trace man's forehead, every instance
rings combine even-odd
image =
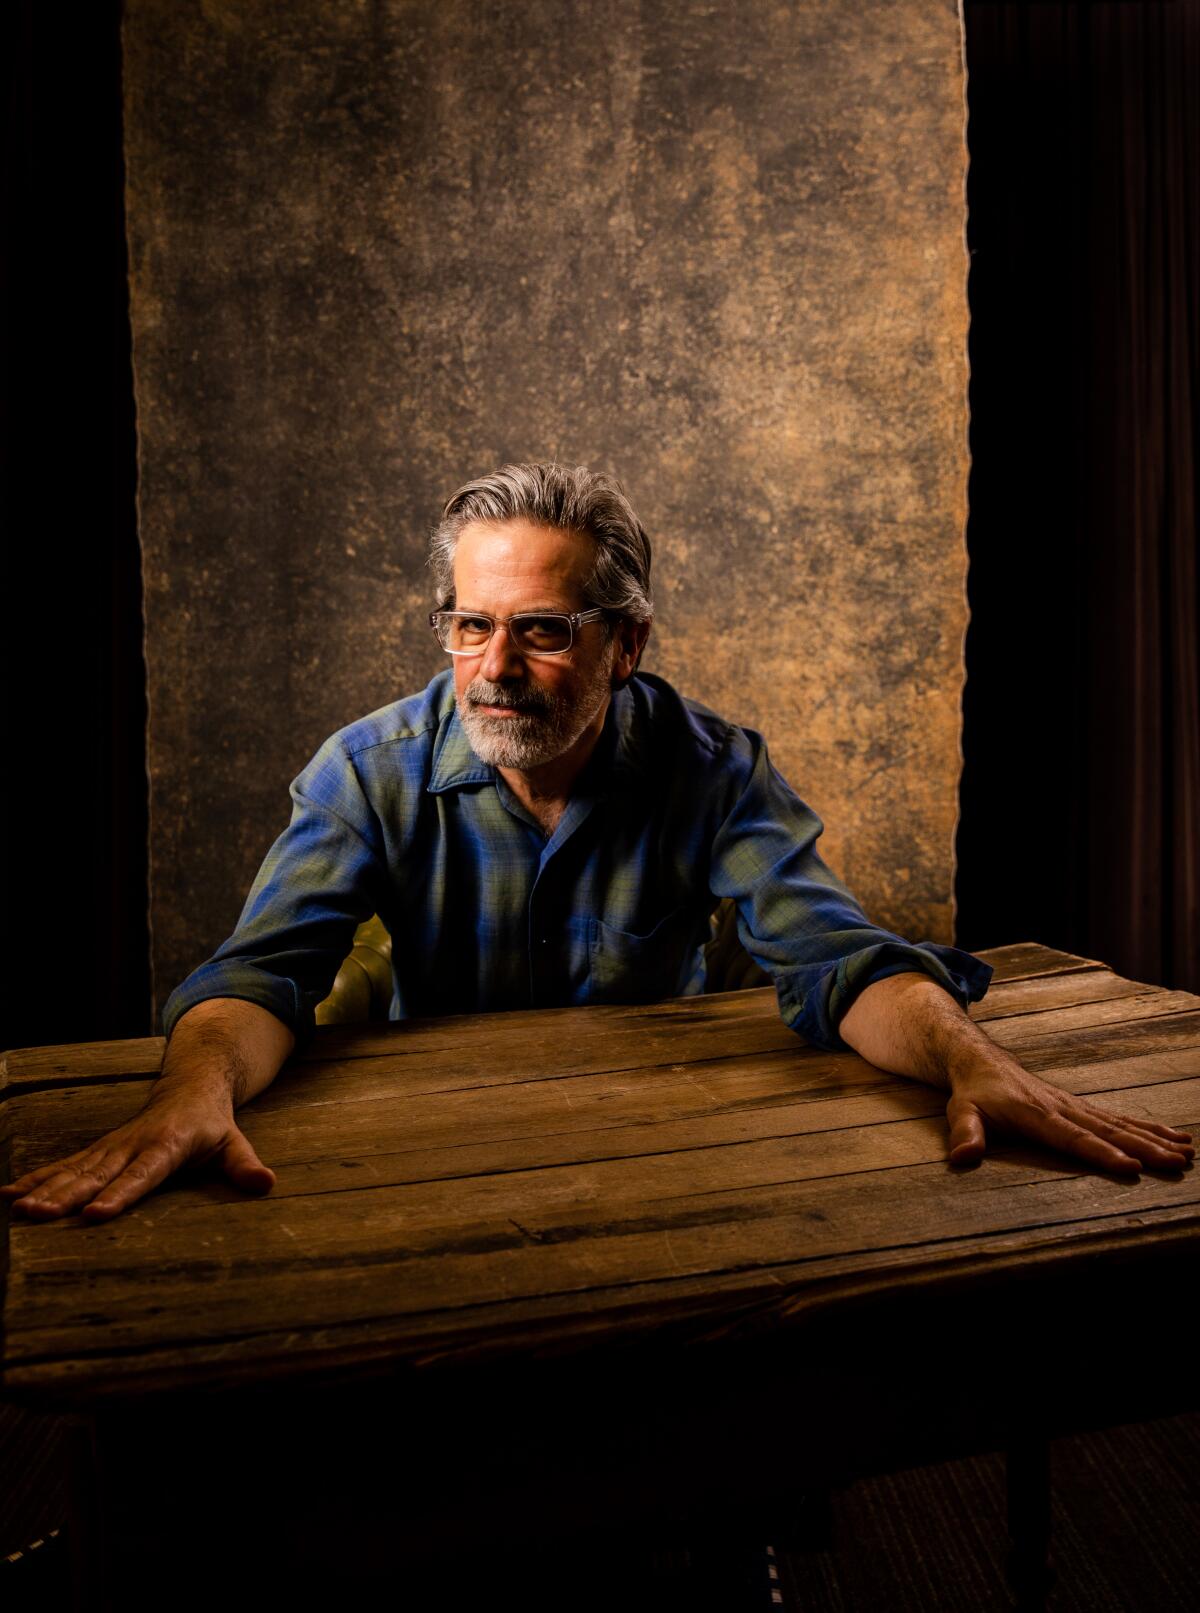
[[[523,520],[466,524],[459,533],[454,560],[455,581],[458,587],[491,583],[581,587],[594,562],[594,542],[588,535],[538,524]]]

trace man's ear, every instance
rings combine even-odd
[[[614,631],[615,649],[611,675],[613,689],[620,688],[629,681],[637,667],[649,635],[651,623],[634,621],[623,617],[615,624]]]

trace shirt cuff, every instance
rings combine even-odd
[[[169,996],[162,1010],[163,1035],[169,1040],[179,1019],[200,1002],[216,998],[234,998],[254,1003],[270,1012],[293,1032],[297,1051],[310,1040],[315,1026],[312,1006],[305,1007],[301,991],[292,979],[272,974],[245,962],[216,962],[203,965],[186,978]]]
[[[987,991],[993,972],[992,967],[970,954],[952,947],[928,942],[909,944],[898,939],[883,941],[837,960],[806,966],[790,971],[776,982],[781,1015],[786,1023],[812,1045],[831,1051],[850,1051],[836,1028],[858,994],[876,981],[903,972],[924,972],[951,995],[961,1008],[981,999]]]

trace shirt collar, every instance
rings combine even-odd
[[[628,684],[613,692],[600,739],[578,781],[581,790],[597,796],[617,787],[631,783],[638,776],[640,751],[636,704]]]
[[[494,768],[480,759],[471,748],[455,704],[440,726],[433,754],[430,780],[426,792],[436,794],[458,786],[490,782],[494,776]]]

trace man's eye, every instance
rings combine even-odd
[[[561,617],[541,617],[531,616],[520,618],[520,629],[526,637],[557,641],[564,637],[568,629],[568,623]]]
[[[491,621],[485,617],[457,617],[458,629],[461,633],[471,635],[488,635],[491,631]]]

